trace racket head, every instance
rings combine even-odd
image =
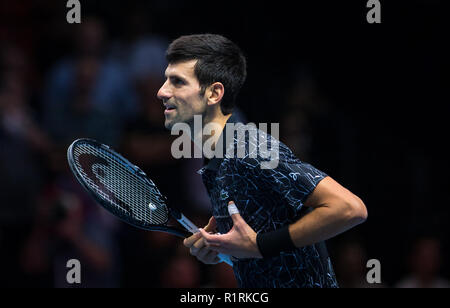
[[[74,141],[67,150],[67,156],[69,167],[78,181],[92,197],[96,201],[108,211],[123,221],[138,228],[154,231],[166,232],[182,237],[187,237],[191,233],[166,225],[170,217],[170,211],[166,204],[166,199],[160,192],[154,183],[148,178],[144,172],[110,147],[92,139],[82,138]]]

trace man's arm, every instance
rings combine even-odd
[[[307,214],[299,220],[289,226],[289,233],[293,242],[296,247],[302,247],[326,240],[335,236],[365,221],[368,215],[366,207],[361,199],[342,186],[329,176],[322,180],[308,197],[303,206],[313,207],[313,211]]]
[[[289,226],[289,233],[292,241],[296,247],[302,247],[326,240],[339,234],[365,221],[367,217],[367,210],[363,202],[355,195],[332,179],[331,177],[327,176],[320,182],[306,200],[304,205],[315,209]],[[262,254],[259,250],[257,242],[257,236],[253,229],[243,220],[239,213],[231,215],[234,224],[232,229],[228,233],[220,235],[216,234],[210,234],[201,229],[201,234],[205,241],[206,246],[217,252],[232,255],[239,258],[261,258]]]

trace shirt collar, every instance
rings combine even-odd
[[[214,156],[214,157],[210,159],[204,158],[204,166],[197,173],[201,174],[205,171],[203,170],[208,170],[217,171],[219,168],[224,158],[228,145],[226,135],[226,125],[229,124],[240,123],[239,119],[238,119],[233,113],[229,119],[228,119],[226,123],[219,139],[220,141],[222,137],[222,141],[223,147],[222,149],[223,153],[222,157],[218,157]],[[229,141],[232,142],[233,138]]]

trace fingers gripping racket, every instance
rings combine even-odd
[[[131,225],[145,230],[166,232],[184,238],[190,236],[189,232],[194,233],[199,231],[198,227],[177,210],[167,206],[166,199],[160,192],[156,186],[143,171],[106,145],[91,139],[78,139],[73,142],[68,149],[67,154],[68,162],[71,170],[81,185],[89,192],[91,196],[107,210],[122,220]],[[170,217],[176,219],[187,231],[167,225]],[[228,255],[218,254],[221,260],[232,266],[232,261]]]

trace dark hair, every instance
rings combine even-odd
[[[170,44],[166,53],[166,58],[169,64],[174,63],[192,60],[197,60],[194,70],[195,75],[199,81],[201,87],[202,95],[208,86],[215,82],[220,82],[224,85],[225,91],[224,95],[220,104],[222,112],[225,114],[231,113],[235,104],[236,97],[246,78],[246,59],[239,47],[228,39],[220,35],[212,34],[199,34],[179,37]]]

